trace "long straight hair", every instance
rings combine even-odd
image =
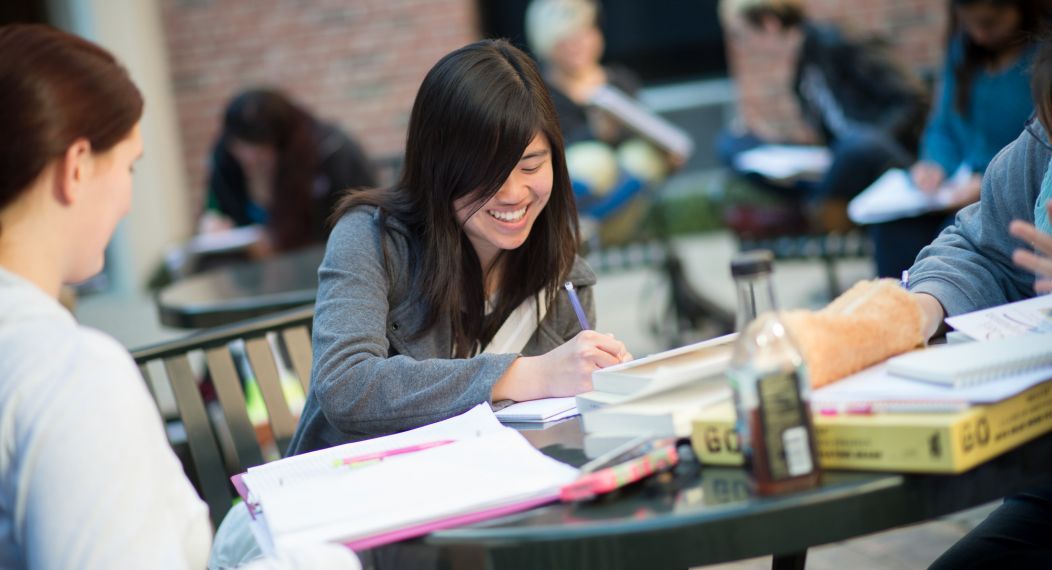
[[[268,88],[258,88],[245,91],[233,98],[225,110],[220,151],[229,154],[225,144],[233,138],[249,143],[269,146],[276,151],[276,161],[268,223],[278,250],[288,250],[306,245],[315,239],[314,219],[312,212],[314,180],[319,161],[315,129],[316,121],[309,113],[294,103],[281,91]],[[231,161],[237,185],[247,192],[247,182],[243,171],[235,159]]]
[[[979,4],[987,4],[1000,8],[1014,8],[1019,12],[1020,25],[1014,45],[1024,44],[1035,40],[1044,28],[1049,15],[1046,0],[951,0],[950,5],[950,21],[952,22],[949,41],[954,42],[959,35],[963,44],[963,56],[953,70],[955,81],[954,103],[956,109],[961,116],[968,117],[971,100],[972,84],[977,73],[997,57],[1000,53],[976,44],[959,25],[956,9]]]
[[[454,357],[469,357],[489,342],[514,309],[530,297],[543,291],[552,299],[573,265],[579,237],[576,209],[564,156],[564,144],[551,98],[533,60],[505,40],[485,40],[465,46],[443,57],[426,75],[415,99],[409,122],[404,167],[400,180],[393,187],[346,194],[336,209],[334,220],[360,204],[380,207],[382,219],[389,215],[407,225],[413,269],[411,293],[427,303],[426,319],[414,335],[424,335],[443,315],[450,319]],[[495,262],[501,266],[498,294],[493,311],[486,315],[483,267],[455,214],[454,202],[465,197],[473,201],[474,215],[488,199],[495,195],[518,163],[531,140],[538,134],[545,136],[551,148],[553,186],[549,202],[539,214],[525,243],[517,249],[500,252]]]

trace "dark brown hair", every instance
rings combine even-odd
[[[1048,14],[1046,0],[951,0],[951,25],[950,42],[961,41],[963,49],[962,57],[953,70],[955,81],[954,103],[957,111],[962,117],[968,117],[971,100],[972,83],[976,74],[980,71],[998,56],[998,52],[979,45],[972,40],[965,31],[960,29],[957,9],[982,4],[986,4],[1001,8],[1014,8],[1019,12],[1020,25],[1014,47],[1032,41],[1039,35],[1047,22]]]
[[[253,144],[270,146],[276,150],[277,161],[273,183],[273,195],[268,209],[269,225],[277,250],[292,249],[306,245],[315,239],[312,191],[319,160],[315,131],[316,120],[278,90],[263,88],[242,92],[230,101],[225,111],[219,152],[227,152],[225,146],[231,138]],[[239,179],[239,185],[245,188],[244,173],[234,159],[231,175]]]
[[[389,215],[408,225],[413,266],[412,293],[427,304],[427,317],[416,335],[423,335],[442,315],[450,318],[455,357],[469,357],[489,342],[514,309],[528,298],[544,290],[552,299],[573,265],[579,238],[575,205],[564,156],[564,144],[551,98],[533,60],[505,40],[485,40],[465,46],[443,57],[426,75],[415,99],[409,122],[404,169],[398,183],[391,188],[370,190],[347,195],[336,210],[336,217],[359,205],[378,206],[384,216]],[[554,184],[548,204],[538,216],[526,242],[517,249],[500,252],[496,261],[502,268],[495,309],[488,315],[484,314],[485,296],[482,265],[455,215],[454,202],[467,196],[474,200],[475,211],[496,194],[520,160],[527,145],[540,132],[550,144]]]
[[[8,25],[0,28],[0,167],[0,209],[5,208],[29,187],[51,161],[62,156],[77,139],[88,139],[94,153],[104,153],[125,138],[141,117],[143,106],[142,96],[124,69],[109,52],[86,40],[44,25]]]
[[[1052,133],[1052,34],[1046,33],[1033,63],[1031,85],[1036,114],[1047,133]]]
[[[742,17],[753,29],[762,29],[765,18],[774,18],[784,28],[792,28],[803,24],[805,17],[803,9],[799,3],[791,2],[776,2],[778,3],[760,4],[748,7],[742,11]]]

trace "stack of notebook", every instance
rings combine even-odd
[[[724,376],[729,363],[736,335],[728,335],[653,355],[593,373],[593,392],[577,395],[577,404],[582,413],[582,426],[585,431],[584,449],[587,456],[596,457],[642,434],[657,437],[684,437],[690,434],[691,421],[703,408],[729,399],[731,394]]]

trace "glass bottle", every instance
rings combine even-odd
[[[773,256],[768,250],[743,253],[732,260],[731,269],[736,285],[738,301],[737,325],[739,331],[728,373],[737,412],[737,427],[746,469],[757,492],[765,495],[810,488],[818,483],[820,472],[816,457],[810,407],[810,382],[802,355],[778,316],[771,283]]]

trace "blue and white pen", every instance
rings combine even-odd
[[[903,270],[901,276],[900,284],[904,289],[909,290],[909,270]]]
[[[574,288],[572,282],[568,281],[563,284],[567,292],[571,303],[579,321],[582,330],[591,330],[591,327],[585,314]]]

